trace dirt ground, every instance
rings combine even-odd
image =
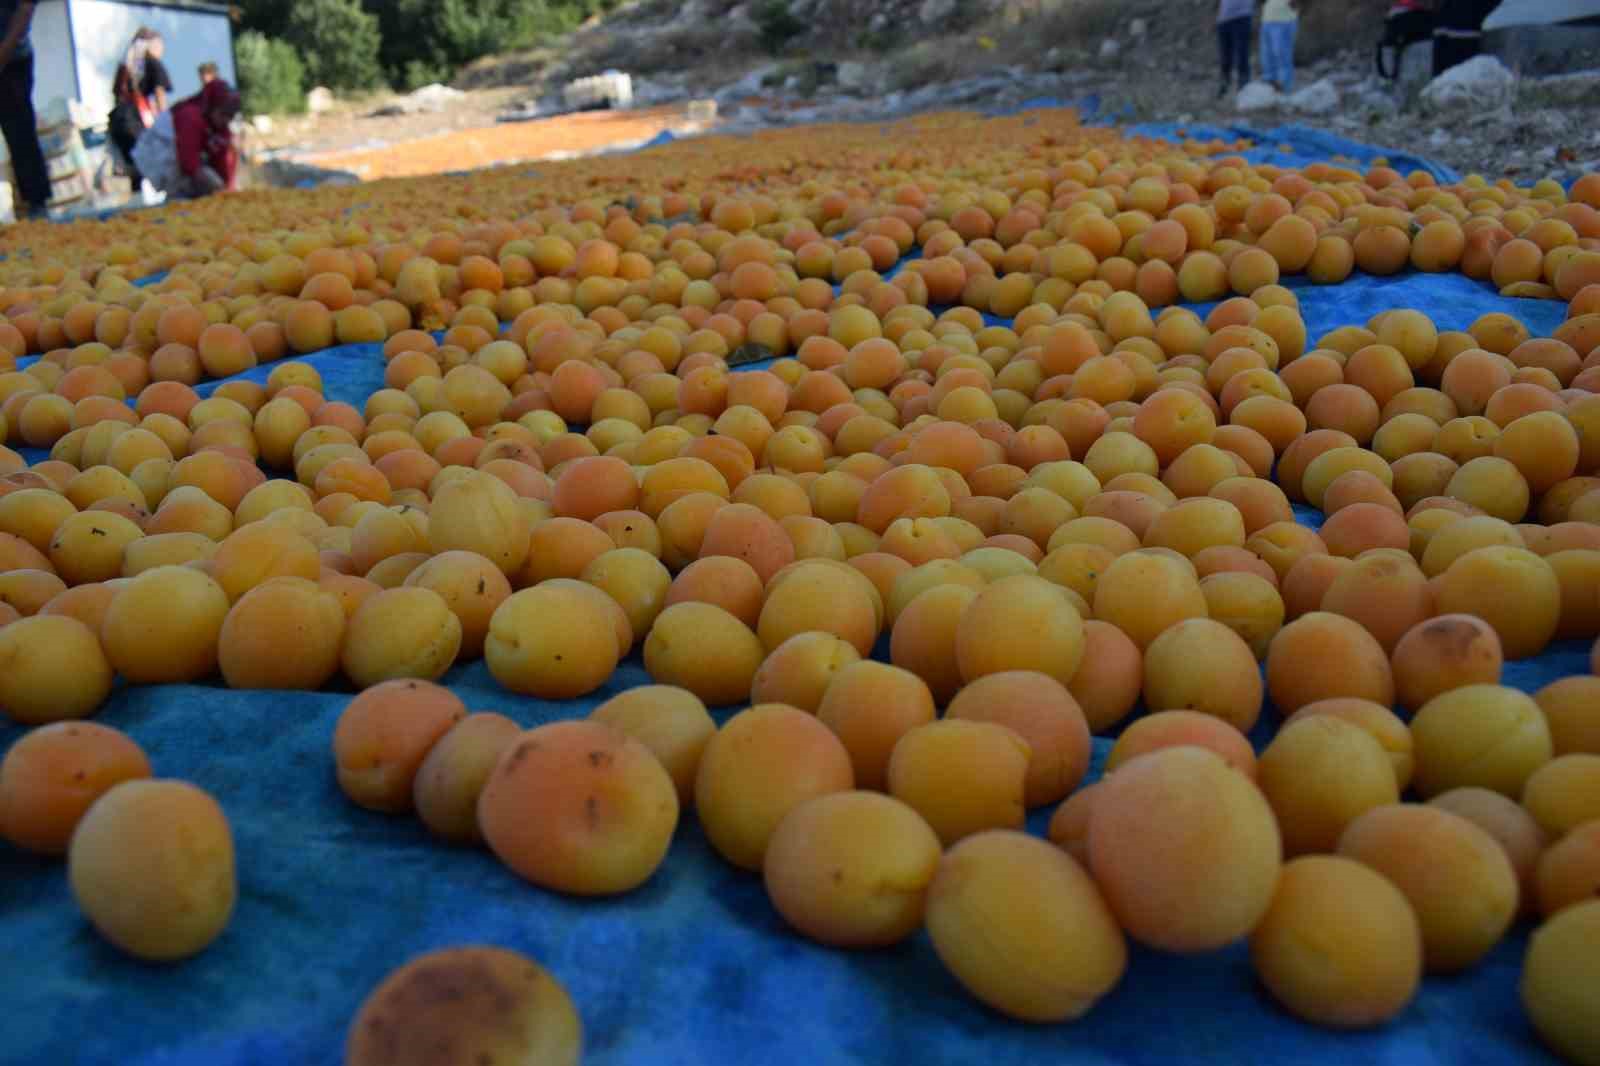
[[[351,172],[366,180],[423,175],[485,167],[501,164],[590,153],[646,141],[665,130],[684,128],[688,119],[683,107],[658,108],[620,112],[596,111],[523,122],[478,125],[372,147],[295,154],[298,161],[319,167]]]

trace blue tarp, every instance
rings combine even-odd
[[[98,717],[142,744],[159,775],[193,780],[218,798],[231,819],[237,843],[240,899],[230,928],[206,953],[176,966],[147,965],[124,956],[96,936],[73,905],[62,865],[0,844],[0,983],[8,1007],[0,1033],[0,1064],[81,1063],[126,1066],[331,1066],[341,1061],[345,1026],[365,995],[385,974],[420,952],[463,943],[492,943],[524,951],[547,966],[571,993],[585,1024],[589,1064],[805,1065],[903,1062],[929,1066],[1146,1063],[1359,1062],[1429,1066],[1550,1063],[1518,1006],[1517,981],[1528,930],[1526,923],[1466,976],[1426,981],[1416,1001],[1394,1023],[1371,1033],[1337,1034],[1302,1025],[1276,1006],[1255,982],[1244,946],[1192,959],[1134,949],[1126,978],[1091,1014],[1076,1024],[1040,1027],[1013,1023],[975,1003],[943,969],[923,933],[890,950],[854,953],[825,950],[789,932],[767,902],[760,878],[733,870],[712,853],[692,814],[685,815],[665,864],[644,887],[618,900],[573,901],[527,885],[484,851],[448,848],[430,839],[415,819],[366,813],[347,801],[335,785],[330,748],[335,720],[352,693],[235,693],[212,685],[119,688]],[[1562,320],[1560,303],[1501,299],[1487,287],[1461,277],[1408,275],[1387,280],[1358,276],[1338,287],[1295,286],[1312,338],[1389,307],[1422,306],[1443,329],[1463,329],[1482,313],[1507,310],[1543,336]],[[456,667],[445,680],[472,709],[502,711],[527,726],[582,715],[606,697],[649,680],[635,655],[591,698],[558,704],[517,697],[496,686],[480,662]],[[379,346],[353,344],[303,357],[322,372],[328,398],[359,404],[383,382]],[[1506,682],[1531,692],[1557,677],[1587,672],[1587,645],[1567,641],[1506,670]],[[1269,708],[1251,739],[1263,746],[1278,718]],[[0,723],[0,751],[22,732]],[[1052,812],[1045,808],[1029,819],[1038,834]],[[1098,739],[1093,777],[1110,744]],[[264,381],[268,367],[244,376]]]

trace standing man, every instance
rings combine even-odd
[[[34,63],[29,31],[35,5],[34,0],[0,0],[0,22],[4,35],[0,40],[0,121],[22,200],[25,204],[24,217],[41,218],[45,216],[51,193],[50,179],[38,137],[37,122],[32,101]]]
[[[1226,97],[1230,91],[1230,82],[1236,75],[1238,88],[1242,88],[1250,81],[1250,53],[1252,30],[1253,0],[1219,0],[1216,23],[1221,61],[1222,79],[1218,99]]]

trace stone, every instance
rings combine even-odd
[[[1106,38],[1101,43],[1098,54],[1102,60],[1110,60],[1116,58],[1120,52],[1121,47],[1118,41],[1114,38]]]
[[[955,13],[958,5],[958,0],[923,0],[918,10],[918,17],[923,24],[930,25],[945,22]]]
[[[1340,94],[1331,81],[1325,77],[1288,95],[1285,102],[1289,108],[1295,111],[1308,114],[1327,114],[1337,109],[1340,103]]]
[[[1146,36],[1148,29],[1148,24],[1146,20],[1142,18],[1135,18],[1130,22],[1128,31],[1130,36],[1137,39]]]
[[[1469,108],[1476,110],[1490,110],[1510,101],[1515,93],[1516,78],[1512,71],[1493,56],[1479,55],[1446,71],[1430,82],[1423,90],[1421,96],[1423,102],[1436,109]]]
[[[1237,94],[1235,101],[1236,108],[1243,112],[1266,110],[1281,106],[1283,98],[1276,88],[1267,82],[1253,81],[1242,88]]]
[[[842,61],[838,63],[835,78],[837,84],[842,90],[861,91],[868,87],[870,72],[866,63],[855,61]]]
[[[332,90],[319,86],[312,89],[307,93],[306,104],[308,112],[315,115],[325,113],[331,110],[335,102]]]

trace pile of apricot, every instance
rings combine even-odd
[[[1405,1010],[1423,977],[1471,968],[1525,915],[1538,919],[1522,983],[1529,1017],[1553,1048],[1584,1062],[1600,1053],[1600,537],[1600,174],[1561,187],[1248,165],[1227,146],[1149,142],[1046,113],[1028,120],[903,123],[891,136],[837,128],[687,143],[643,154],[626,179],[604,163],[289,194],[247,194],[104,227],[29,228],[31,251],[0,263],[0,450],[0,712],[27,728],[0,760],[0,835],[18,847],[67,856],[77,901],[108,940],[149,959],[192,955],[224,931],[236,890],[230,830],[217,802],[190,784],[158,780],[135,741],[90,719],[117,684],[221,683],[240,689],[356,689],[328,744],[339,787],[363,809],[416,816],[442,841],[487,848],[527,882],[573,896],[624,894],[650,879],[688,816],[727,862],[762,876],[773,907],[802,937],[853,950],[893,944],[924,929],[953,977],[995,1011],[1032,1022],[1078,1018],[1116,985],[1129,963],[1127,941],[1181,954],[1248,942],[1261,982],[1295,1016],[1336,1028],[1376,1026]],[[417,960],[382,985],[351,1032],[351,1061],[393,1062],[408,1033],[453,1033],[466,1046],[575,1058],[582,1032],[565,992],[526,958],[476,947]],[[1566,300],[1567,320],[1545,338],[1499,310],[1447,330],[1421,310],[1397,309],[1312,337],[1287,276],[1327,283],[1410,268],[1485,278],[1504,293]],[[580,700],[637,654],[653,682],[529,731],[507,714],[470,710],[445,686],[452,666],[481,659],[508,699]],[[1504,663],[1540,655],[1554,641],[1595,642],[1588,668],[1529,695],[1505,684]],[[383,380],[367,397],[330,398],[312,352],[359,342]],[[1088,780],[1094,737],[1114,738],[1102,777]],[[1039,808],[1053,808],[1046,840],[1023,832]],[[194,842],[169,862],[163,834]],[[486,1002],[516,1004],[492,1025]]]

